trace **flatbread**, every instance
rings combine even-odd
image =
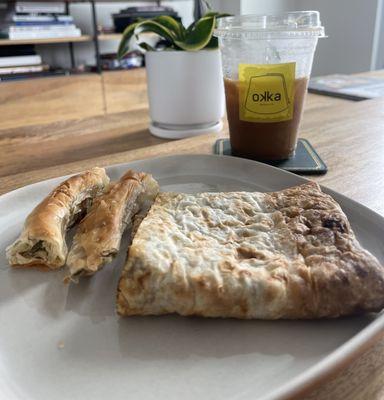
[[[139,213],[141,219],[144,218],[158,193],[159,187],[156,181],[148,174],[129,170],[119,181],[112,184],[106,193],[97,198],[88,214],[81,222],[74,237],[72,246],[68,255],[67,262],[69,269],[69,279],[82,275],[92,275],[113,259],[119,251],[122,236],[127,227],[132,225],[134,216]]]
[[[303,185],[272,193],[243,192],[187,194],[161,193],[140,226],[134,239],[119,283],[117,297],[117,311],[120,316],[177,313],[183,315],[196,315],[208,317],[222,317],[272,319],[300,319],[334,317],[364,312],[381,310],[384,306],[384,270],[376,258],[359,244],[346,217],[337,203],[314,183]]]
[[[109,183],[109,179],[103,168],[94,167],[90,170],[71,177],[55,188],[29,215],[26,220],[22,231],[18,239],[5,250],[10,265],[17,267],[38,267],[42,269],[57,269],[64,265],[67,254],[67,247],[65,239],[66,231],[84,215],[92,204],[93,199],[104,191]]]

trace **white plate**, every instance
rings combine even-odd
[[[120,269],[124,261],[124,254],[91,279],[83,279],[79,285],[64,286],[62,282],[63,272],[45,272],[8,269],[3,251],[18,235],[25,217],[31,210],[62,178],[35,184],[4,195],[0,199],[0,398],[9,400],[18,399],[39,400],[74,399],[184,399],[282,399],[298,393],[344,363],[382,330],[384,323],[383,315],[358,317],[318,321],[277,321],[273,322],[188,318],[174,316],[117,318],[114,313],[115,291]],[[108,171],[112,179],[118,178],[128,167],[151,172],[159,181],[163,190],[186,191],[278,190],[305,182],[304,178],[255,162],[220,156],[188,156],[184,155],[138,162],[110,167]],[[381,240],[384,236],[384,219],[366,208],[340,195],[332,193],[347,214],[360,241],[383,262],[384,256]]]

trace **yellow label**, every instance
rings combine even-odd
[[[295,73],[295,62],[291,63],[255,65],[257,64],[239,64],[239,112],[240,120],[254,122],[274,122],[291,120],[293,116],[294,93]]]

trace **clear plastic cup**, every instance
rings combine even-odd
[[[314,53],[319,37],[324,37],[324,29],[321,25],[319,13],[315,11],[298,11],[275,15],[246,15],[219,19],[215,34],[219,39],[219,43],[222,54],[222,63],[225,87],[227,113],[232,151],[236,155],[253,159],[272,160],[287,159],[293,155],[297,144],[297,137],[308,81],[311,71]]]

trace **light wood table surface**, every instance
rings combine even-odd
[[[93,116],[89,113],[76,119],[10,128],[0,129],[0,194],[4,193],[25,185],[49,178],[77,172],[96,165],[103,166],[135,160],[184,153],[211,154],[213,145],[218,136],[212,134],[176,141],[163,140],[151,136],[148,130],[148,109],[144,101],[145,92],[135,94],[141,99],[139,104],[124,112]],[[311,178],[358,201],[384,216],[384,98],[357,102],[309,94],[306,103],[300,136],[309,139],[330,169],[326,175]],[[380,339],[346,367],[307,395],[304,399],[319,400],[331,399],[368,400],[384,399],[384,339]],[[17,95],[13,94],[12,103],[17,106]],[[221,136],[228,136],[225,128]]]

